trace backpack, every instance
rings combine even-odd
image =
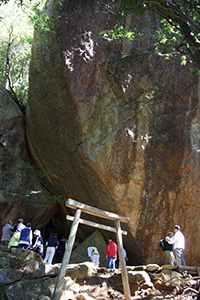
[[[97,248],[93,246],[91,246],[92,250],[92,254],[99,254]]]
[[[163,251],[165,251],[165,242],[164,244],[165,240],[164,238],[160,240],[159,244]]]

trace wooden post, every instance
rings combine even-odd
[[[120,221],[118,220],[116,220],[117,239],[118,247],[119,258],[119,262],[121,267],[122,280],[123,284],[125,299],[127,300],[131,300],[131,296],[129,283],[125,260],[123,247],[122,236],[120,224]]]
[[[77,209],[75,214],[70,233],[68,240],[67,247],[65,251],[60,270],[58,275],[57,282],[54,292],[53,298],[51,299],[55,300],[59,300],[61,296],[64,278],[67,270],[67,268],[72,250],[74,243],[76,235],[77,229],[78,229],[79,221],[81,213],[81,209]]]
[[[197,267],[197,273],[199,277],[200,275],[200,267]]]

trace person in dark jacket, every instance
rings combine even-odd
[[[57,250],[56,249],[55,259],[55,263],[62,263],[62,261],[66,247],[67,247],[67,244],[64,239],[64,238],[63,234],[60,238]]]
[[[46,263],[52,264],[53,259],[55,254],[55,250],[57,249],[58,245],[58,241],[55,234],[51,234],[51,235],[48,239],[46,243],[47,248],[46,250],[46,254],[44,259],[43,262],[48,262]]]
[[[22,248],[26,249],[28,246],[32,245],[32,229],[31,229],[32,227],[30,223],[27,223],[26,227],[25,228],[21,230],[21,232],[18,244],[18,248]]]
[[[174,248],[173,250],[173,245],[167,242],[173,235],[173,232],[169,232],[168,236],[165,237],[163,241],[164,247],[164,249],[162,250],[164,250],[170,265],[175,265],[175,258],[173,252]]]

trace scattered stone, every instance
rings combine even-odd
[[[130,283],[145,283],[150,285],[151,281],[150,276],[144,271],[128,271],[128,278]]]
[[[97,266],[93,263],[86,261],[86,262],[78,264],[69,265],[66,272],[66,276],[70,276],[73,279],[80,279],[90,277],[94,275],[97,271]]]
[[[78,294],[76,297],[77,300],[92,300],[97,299],[88,295],[86,294],[88,293],[80,293],[82,294]]]
[[[166,270],[164,269],[173,270],[177,270],[177,267],[176,266],[168,265],[163,265],[162,267],[161,265],[161,270]]]
[[[153,272],[161,270],[160,266],[156,264],[148,264],[146,267],[146,271],[149,272]]]
[[[146,265],[142,265],[138,266],[127,266],[127,270],[130,271],[128,270],[132,271],[130,270],[136,270],[134,271],[139,270],[146,270]]]
[[[21,279],[23,275],[23,270],[3,269],[1,270],[0,271],[0,285],[5,285],[13,283],[17,281],[21,280]]]
[[[75,300],[76,298],[76,297],[73,292],[73,291],[66,290],[64,291],[63,291],[61,296],[59,300]]]
[[[52,299],[57,281],[56,277],[59,271],[61,264],[52,265],[43,263],[40,258],[35,261],[28,251],[16,251],[4,250],[3,255],[0,251],[0,291],[1,289],[0,299],[17,300],[48,300]],[[174,300],[178,300],[181,294],[189,300],[194,298],[198,292],[200,284],[198,280],[194,280],[193,276],[186,274],[182,274],[171,268],[167,269],[168,266],[160,267],[153,264],[143,267],[139,266],[139,271],[136,266],[128,267],[128,274],[131,297],[133,299],[151,299],[153,298],[163,300],[170,298]],[[65,277],[61,296],[59,300],[91,300],[95,299],[102,300],[108,300],[112,299],[119,300],[125,300],[121,273],[120,269],[111,270],[103,269],[98,269],[93,263],[87,262],[75,265],[69,265],[67,271],[72,275]],[[155,272],[151,271],[146,271],[155,269]],[[9,263],[11,258],[12,264]]]

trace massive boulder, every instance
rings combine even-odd
[[[200,264],[200,243],[198,238],[200,233],[198,192],[199,188],[199,158],[200,148],[199,131],[198,76],[186,66],[181,66],[179,55],[175,53],[172,57],[153,53],[153,32],[157,26],[156,19],[145,15],[138,17],[134,16],[127,21],[127,26],[137,27],[144,34],[140,41],[121,43],[104,39],[99,32],[113,27],[116,21],[113,1],[105,0],[72,1],[58,2],[49,0],[46,10],[53,20],[54,26],[49,32],[35,32],[30,69],[30,91],[27,109],[27,141],[32,160],[41,170],[50,172],[46,182],[48,190],[65,198],[70,197],[81,202],[103,209],[121,214],[129,217],[128,234],[125,244],[129,257],[140,259],[145,262],[155,262],[160,263],[165,259],[164,254],[159,248],[159,239],[174,229],[174,224],[179,224],[186,238],[185,256],[187,264]]]
[[[106,252],[106,247],[107,245],[101,233],[97,230],[92,234],[82,243],[75,248],[72,253],[69,263],[72,264],[84,262],[88,260],[89,260],[87,249],[89,246],[94,245],[96,246],[100,255],[99,266],[102,267],[107,267]]]
[[[42,188],[36,176],[35,168],[30,166],[30,161],[26,146],[25,129],[25,118],[19,107],[14,101],[10,93],[2,87],[0,87],[0,231],[7,221],[12,220],[14,224],[20,216],[24,219],[25,223],[32,222],[33,226],[37,226],[42,227],[44,219],[43,215],[44,213],[42,208],[44,207],[41,200],[47,197],[46,192]],[[58,208],[56,204],[52,202],[46,209],[45,213],[46,221],[52,217]]]

